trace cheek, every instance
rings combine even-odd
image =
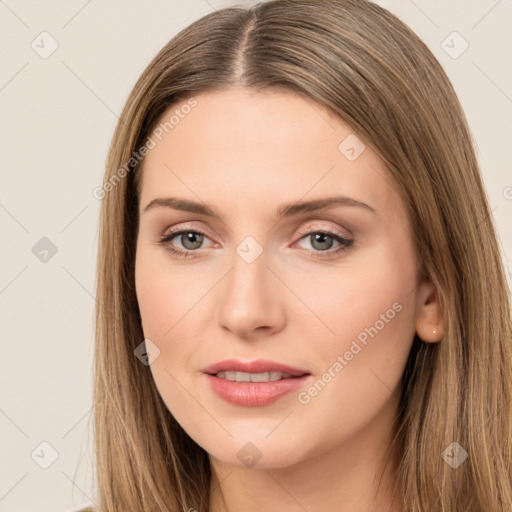
[[[155,255],[155,251],[143,247],[138,249],[135,267],[135,280],[137,299],[141,315],[144,333],[147,338],[155,338],[155,341],[173,337],[174,332],[180,323],[187,323],[186,315],[200,300],[204,292],[200,282],[197,282],[187,267],[171,266],[164,253]]]
[[[335,416],[344,416],[345,422],[333,422],[329,429],[359,428],[377,413],[391,397],[400,382],[415,332],[415,310],[414,293],[416,277],[414,259],[405,249],[399,258],[392,247],[385,247],[380,251],[372,253],[371,261],[362,257],[355,266],[315,279],[315,292],[310,298],[311,309],[318,311],[321,319],[333,332],[325,330],[317,349],[322,366],[317,373],[318,378],[306,392],[296,398],[309,410],[307,414],[320,415],[329,408]]]
[[[306,320],[311,326],[316,325],[315,329],[319,338],[331,342],[328,346],[336,346],[342,349],[360,334],[359,339],[364,341],[366,329],[376,325],[380,337],[388,339],[389,343],[405,338],[397,334],[404,326],[409,334],[413,322],[413,303],[416,280],[414,260],[405,248],[399,256],[391,245],[382,245],[373,249],[355,253],[340,266],[321,269],[309,275],[303,271],[287,275],[287,281],[306,307],[289,308],[293,323],[297,325],[304,324]]]
[[[192,278],[188,269],[175,266],[172,269],[165,259],[141,248],[137,255],[135,270],[135,282],[144,335],[146,339],[150,339],[160,350],[158,357],[151,363],[150,370],[158,390],[167,407],[187,431],[193,430],[195,424],[204,419],[202,409],[191,407],[191,399],[189,393],[193,389],[189,382],[191,376],[186,372],[193,369],[194,354],[199,350],[202,337],[197,322],[193,321],[193,317],[200,313],[200,301],[205,292],[200,284]]]
[[[199,339],[192,332],[184,332],[193,325],[187,316],[198,302],[201,295],[196,282],[192,286],[190,274],[176,268],[171,272],[171,268],[166,262],[165,257],[155,257],[155,253],[143,248],[138,250],[135,268],[135,281],[137,297],[141,318],[144,337],[151,340],[161,352],[150,367],[156,382],[159,387],[161,380],[170,378],[168,372],[173,374],[181,368],[188,359],[189,354],[194,350],[194,340]],[[180,360],[180,365],[172,364]]]

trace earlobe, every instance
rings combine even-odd
[[[435,343],[441,341],[444,336],[445,327],[443,313],[439,298],[439,295],[434,285],[430,282],[424,282],[420,287],[420,291],[418,294],[418,305],[416,321],[416,333],[421,340],[428,343]]]
[[[432,329],[430,336],[425,330],[421,330],[427,333],[420,335],[418,328],[417,333],[420,338],[423,341],[429,343],[435,343],[440,341],[443,337],[443,331],[439,328],[439,324],[436,329]]]

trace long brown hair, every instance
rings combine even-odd
[[[285,89],[315,102],[345,121],[384,160],[407,207],[422,276],[431,280],[437,288],[444,310],[445,336],[439,343],[424,343],[416,336],[404,373],[395,442],[400,456],[398,479],[402,482],[404,507],[413,512],[470,511],[501,512],[512,509],[512,445],[511,422],[512,370],[512,326],[509,293],[491,215],[475,155],[474,144],[463,111],[445,72],[424,43],[402,22],[386,10],[365,0],[272,0],[249,7],[224,8],[199,19],[180,32],[158,53],[138,80],[125,105],[111,144],[103,183],[97,276],[94,423],[98,502],[101,511],[208,511],[211,473],[208,454],[191,439],[170,414],[157,390],[149,369],[133,354],[144,338],[135,291],[134,268],[142,149],[166,109],[202,92],[238,86],[254,90]],[[455,441],[468,453],[468,459],[455,470],[440,456]]]

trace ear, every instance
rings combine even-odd
[[[421,340],[430,343],[438,342],[443,338],[445,331],[445,325],[442,308],[439,299],[439,295],[433,283],[429,281],[423,281],[419,286],[419,290],[417,296],[416,333]]]

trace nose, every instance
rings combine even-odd
[[[224,279],[222,285],[218,289],[218,322],[222,329],[226,329],[239,338],[249,339],[274,334],[282,329],[285,321],[285,314],[282,299],[282,285],[268,266],[269,262],[265,250],[254,261],[248,262],[237,253],[234,254],[232,267]]]

